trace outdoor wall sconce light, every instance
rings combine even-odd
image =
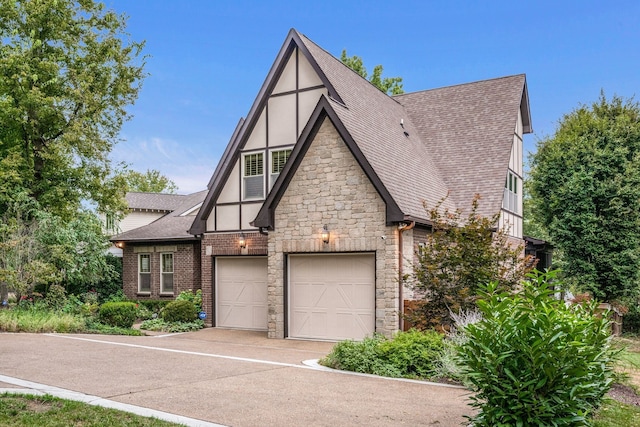
[[[327,225],[324,225],[323,227],[321,237],[322,235],[322,240],[325,244],[329,243],[330,232],[328,230]]]
[[[124,242],[117,242],[116,241],[115,246],[118,248],[122,249],[124,246]]]
[[[239,247],[243,249],[246,248],[246,239],[244,233],[241,233],[241,234],[238,241]]]

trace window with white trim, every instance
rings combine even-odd
[[[264,198],[264,157],[263,153],[253,153],[243,155],[243,199],[260,199]]]
[[[269,188],[271,189],[279,175],[283,169],[291,153],[292,149],[287,149],[285,150],[271,151],[271,154],[270,185]]]
[[[151,269],[150,264],[151,258],[151,254],[145,253],[139,253],[138,256],[138,292],[143,293],[150,293],[151,289]]]
[[[520,184],[519,179],[513,172],[509,171],[506,178],[505,185],[503,200],[503,208],[510,211],[515,213],[519,213],[519,191],[518,191]]]
[[[174,293],[174,272],[173,257],[173,253],[161,253],[161,275],[160,279],[161,283],[161,293]]]

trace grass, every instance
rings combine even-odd
[[[86,329],[86,323],[83,317],[75,315],[51,311],[39,310],[26,310],[4,309],[0,311],[0,330],[7,332],[19,332],[42,333],[56,332],[59,333],[71,333],[84,332]]]
[[[0,425],[12,427],[64,427],[68,426],[85,427],[109,427],[116,426],[139,427],[166,427],[179,425],[173,423],[152,418],[148,418],[125,412],[86,404],[79,402],[61,399],[49,396],[41,396],[2,394],[0,398]]]
[[[139,330],[114,327],[102,324],[86,316],[50,310],[32,308],[30,309],[0,309],[0,331],[7,332],[50,333],[54,332],[59,333],[93,333],[115,335],[144,335]]]
[[[640,407],[625,404],[612,399],[606,399],[593,421],[593,427],[618,427],[622,426],[631,427],[636,427],[640,426]]]

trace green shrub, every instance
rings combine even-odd
[[[137,317],[136,314],[137,311],[135,302],[108,302],[99,307],[99,318],[101,322],[111,326],[114,326],[124,328],[131,328]]]
[[[204,328],[204,321],[199,319],[192,322],[174,322],[170,323],[162,319],[153,319],[144,321],[140,326],[140,329],[154,331],[161,331],[174,333],[181,332],[187,332],[199,330]]]
[[[139,304],[144,306],[153,313],[159,313],[165,306],[171,302],[173,302],[170,300],[155,300],[145,299],[135,301]]]
[[[379,345],[387,340],[383,335],[375,334],[371,337],[366,337],[361,341],[358,342],[351,340],[342,341],[335,345],[330,354],[320,361],[320,363],[331,368],[356,372],[373,374],[382,376],[395,377],[401,377],[402,373],[380,356]]]
[[[192,322],[198,318],[198,312],[192,301],[182,300],[175,300],[165,306],[161,313],[163,319],[168,322]]]
[[[62,310],[65,305],[67,301],[66,291],[64,287],[59,285],[50,285],[46,293],[44,301],[48,307],[54,310]]]
[[[523,283],[521,291],[516,294],[499,293],[496,284],[487,285],[481,292],[478,306],[484,318],[477,323],[468,325],[465,329],[469,339],[460,349],[460,357],[469,378],[477,392],[472,398],[472,405],[481,411],[472,419],[475,426],[528,425],[589,425],[589,415],[597,408],[612,382],[612,365],[615,354],[610,345],[609,320],[595,314],[596,303],[566,306],[564,301],[554,299],[548,283],[555,273],[530,275],[530,281]],[[555,281],[554,286],[562,285]]]
[[[191,290],[182,291],[175,300],[178,301],[188,301],[192,303],[199,313],[202,309],[202,293],[199,288],[195,293]]]
[[[333,349],[320,363],[331,368],[391,377],[429,378],[434,375],[434,362],[443,347],[443,336],[435,331],[423,331],[411,330],[407,332],[400,332],[391,340],[377,334],[372,337],[367,337],[359,342],[349,340],[338,343]]]
[[[443,335],[433,330],[421,332],[412,328],[410,331],[397,333],[393,340],[382,341],[379,345],[379,352],[381,357],[401,372],[403,377],[410,377],[412,376],[428,378],[434,376],[434,362],[437,358],[438,354],[443,350]]]

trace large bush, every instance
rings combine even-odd
[[[187,300],[175,300],[166,305],[162,311],[162,318],[168,322],[194,322],[198,317],[198,310],[192,302]]]
[[[108,325],[124,328],[131,328],[137,317],[137,311],[136,304],[132,302],[108,302],[100,306],[99,315],[100,321]]]
[[[474,426],[589,425],[588,416],[597,408],[612,382],[612,362],[615,354],[610,345],[610,323],[605,316],[597,316],[595,303],[568,305],[563,301],[555,299],[548,283],[553,273],[531,276],[517,294],[500,293],[495,283],[488,285],[481,291],[478,306],[483,315],[483,320],[467,326],[465,330],[470,340],[460,347],[460,357],[469,379],[476,390],[472,405],[481,411],[473,419]]]
[[[410,377],[431,378],[434,374],[434,362],[438,353],[443,349],[443,336],[435,331],[429,331],[423,332],[415,330],[400,332],[390,340],[381,335],[375,335],[358,342],[350,340],[340,342],[334,346],[332,352],[323,359],[321,363],[332,368],[391,377]]]

